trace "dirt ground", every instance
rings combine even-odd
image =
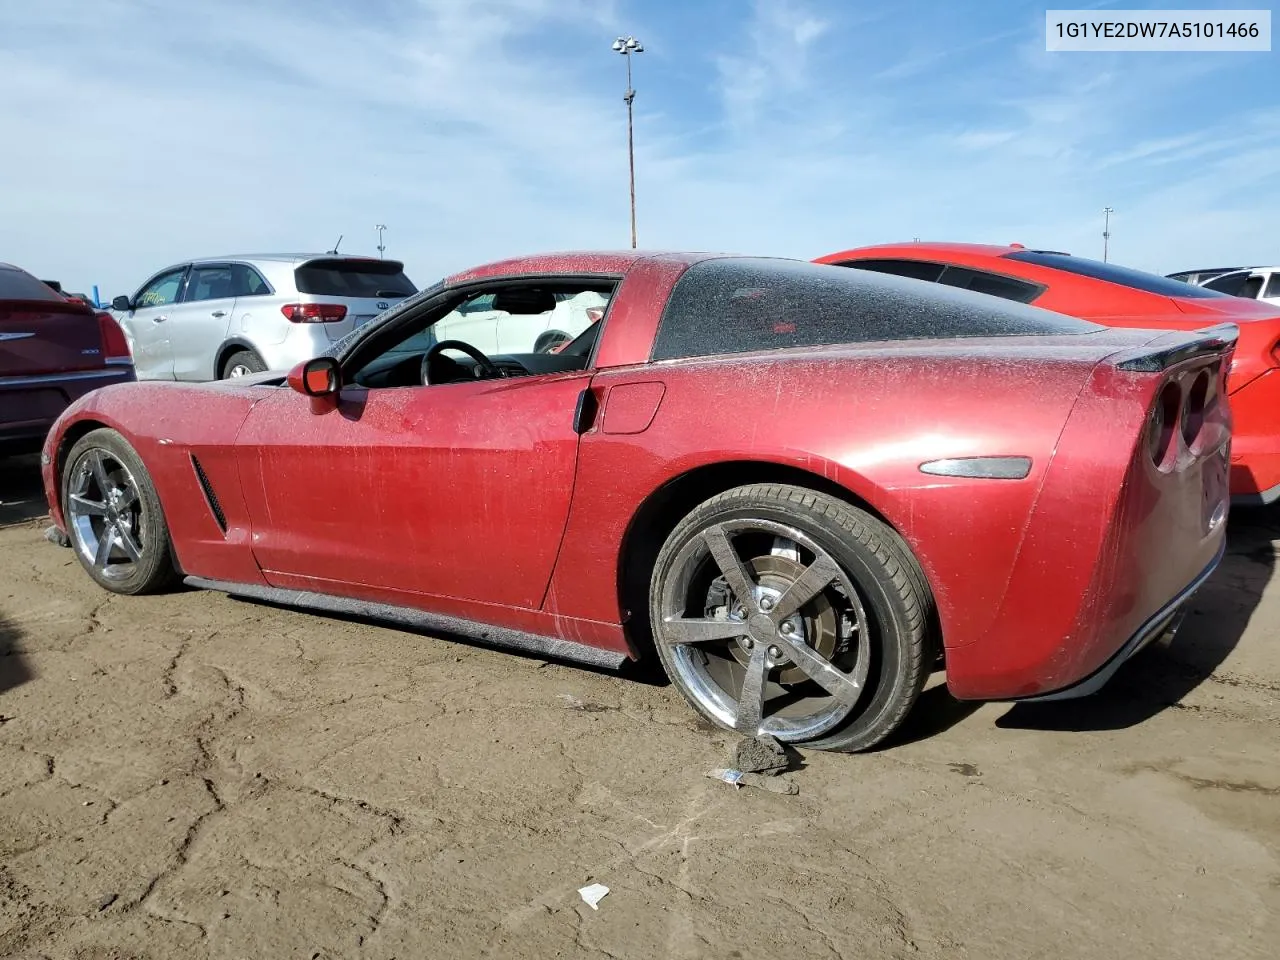
[[[698,722],[673,688],[408,633],[193,592],[150,598],[114,598],[95,587],[68,551],[45,542],[34,461],[0,461],[0,957],[434,958],[438,957],[979,958],[1275,958],[1280,931],[1280,586],[1271,585],[1280,514],[1234,514],[1231,550],[1170,650],[1144,653],[1099,697],[1058,706],[960,705],[934,679],[901,738],[871,756],[804,755],[795,797],[733,787],[702,776],[724,762],[732,739]],[[576,893],[592,881],[611,888],[595,912]]]

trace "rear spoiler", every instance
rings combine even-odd
[[[1218,354],[1227,355],[1234,350],[1239,334],[1238,326],[1233,323],[1224,323],[1196,331],[1169,333],[1140,348],[1120,353],[1108,359],[1109,363],[1119,370],[1130,372],[1158,373],[1186,360],[1201,356]]]
[[[37,312],[41,313],[80,314],[91,317],[97,311],[81,300],[57,299],[18,299],[0,300],[0,316],[8,316],[15,313]]]

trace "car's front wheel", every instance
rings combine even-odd
[[[657,650],[668,676],[697,710],[716,724],[749,736],[768,734],[791,744],[848,751],[868,750],[893,732],[907,715],[927,679],[933,647],[933,604],[923,577],[901,538],[880,520],[836,498],[792,485],[756,484],[725,491],[697,507],[673,531],[657,556],[650,587],[650,619]]]
[[[65,459],[61,483],[63,509],[69,541],[83,567],[98,584],[114,593],[135,594],[155,592],[174,585],[179,577],[174,560],[166,521],[150,475],[135,450],[118,432],[104,428],[88,433],[73,446]]]

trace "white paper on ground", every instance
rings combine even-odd
[[[602,898],[609,893],[609,888],[603,884],[595,883],[579,889],[578,891],[584,902],[594,910],[598,910],[598,905]]]

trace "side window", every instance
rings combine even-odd
[[[1280,271],[1271,273],[1269,281],[1263,296],[1268,297],[1280,297]]]
[[[940,282],[945,285],[953,286],[1022,303],[1031,303],[1043,293],[1044,287],[1033,283],[989,272],[954,266],[948,266],[944,271]]]
[[[1264,280],[1264,276],[1251,276],[1246,279],[1238,296],[1253,299],[1259,298]]]
[[[234,297],[231,265],[194,266],[187,288],[186,302],[223,299]]]
[[[271,293],[271,288],[266,281],[257,270],[247,264],[231,264],[232,284],[232,296],[239,297],[266,295]]]
[[[149,283],[135,298],[135,307],[140,308],[164,306],[175,302],[186,270],[182,268],[161,275]]]
[[[867,259],[846,261],[838,265],[852,268],[884,273],[932,282],[938,282],[945,268],[942,264],[906,259]]]
[[[1222,275],[1203,284],[1204,288],[1233,296],[1243,296],[1242,292],[1249,277],[1248,271],[1240,271]]]

